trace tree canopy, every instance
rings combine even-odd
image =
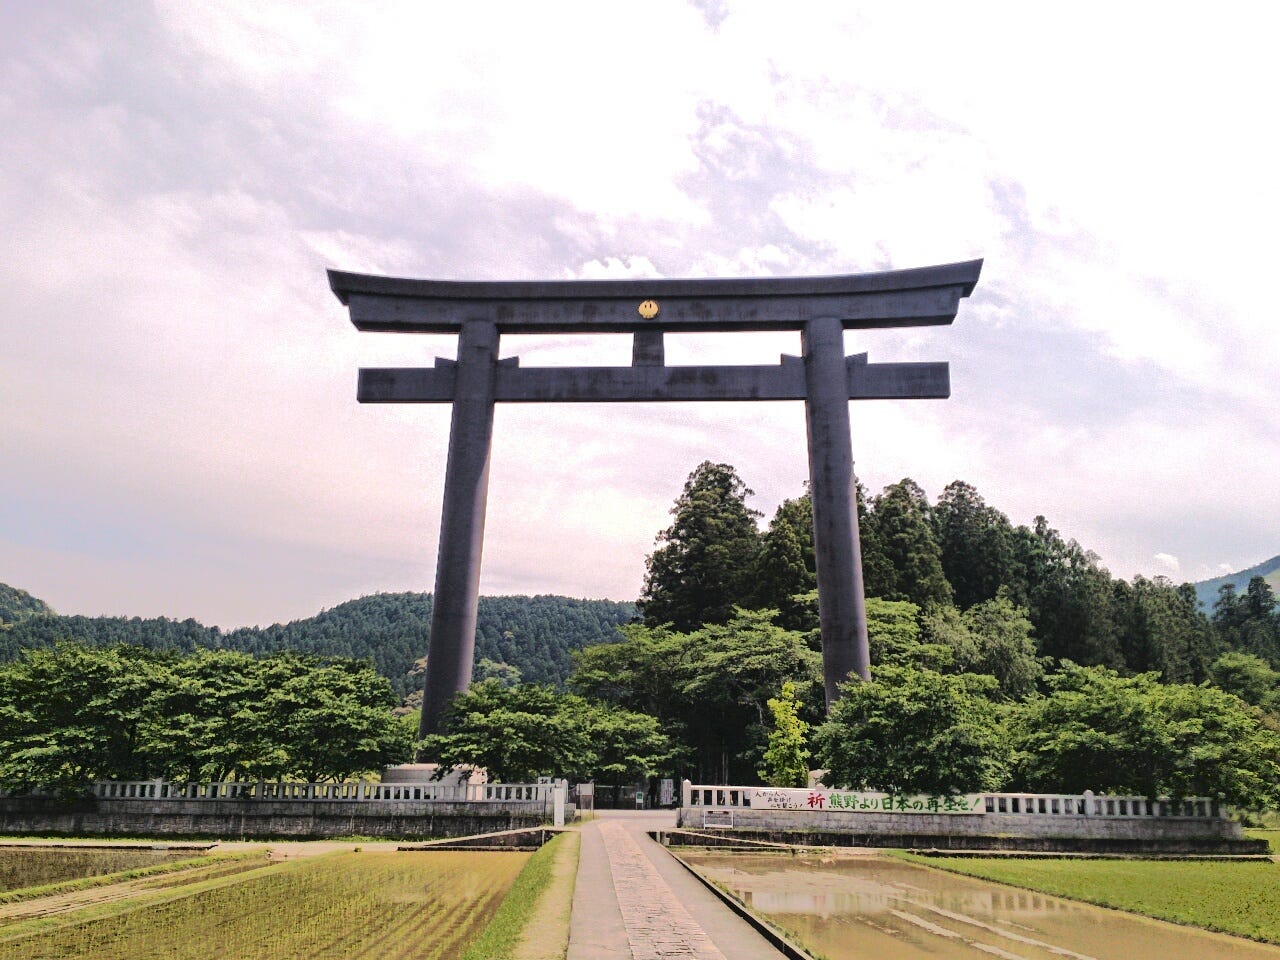
[[[287,653],[261,658],[226,651],[197,653],[188,657],[122,646],[101,648],[64,644],[27,651],[12,663],[0,665],[0,782],[17,789],[40,787],[73,794],[95,780],[221,780],[229,777],[316,780],[341,779],[407,760],[413,743],[409,731],[391,714],[394,701],[389,684],[367,661],[309,658]]]
[[[707,623],[723,623],[732,616],[734,607],[749,595],[761,537],[755,523],[759,513],[745,505],[752,493],[730,465],[705,462],[699,465],[688,478],[672,510],[673,524],[658,535],[660,546],[647,558],[647,573],[639,603],[645,623],[651,626],[667,624],[678,630],[690,630]]]
[[[1260,712],[1232,694],[1209,685],[1161,684],[1156,673],[1125,676],[1101,666],[1085,667],[1067,663],[1047,680],[1051,693],[1030,699],[1010,719],[1011,740],[1014,750],[1014,783],[1020,788],[1048,792],[1089,790],[1156,796],[1208,796],[1250,807],[1280,803],[1280,734],[1264,725]]]
[[[846,683],[841,699],[832,706],[829,719],[814,731],[815,759],[826,769],[826,784],[848,789],[869,789],[897,793],[922,793],[939,795],[999,788],[1006,778],[1007,761],[994,705],[986,695],[995,685],[993,678],[976,675],[946,675],[930,669],[904,664],[883,664],[874,670],[871,681]]]
[[[530,782],[543,775],[620,784],[656,774],[670,758],[672,745],[654,717],[556,690],[549,685],[527,684],[508,686],[493,678],[473,684],[468,691],[454,698],[447,713],[445,730],[422,741],[425,753],[446,767],[477,767],[485,769],[491,779],[500,782]]]

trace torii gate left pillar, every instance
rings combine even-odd
[[[472,671],[494,405],[498,402],[583,402],[805,400],[826,700],[829,707],[839,697],[839,684],[870,673],[853,474],[849,399],[949,397],[947,363],[868,363],[866,355],[844,356],[843,330],[950,323],[978,280],[981,260],[904,271],[812,278],[514,282],[461,282],[399,279],[329,272],[331,286],[360,330],[458,333],[458,360],[437,360],[434,368],[360,370],[358,397],[363,402],[449,402],[453,405],[421,734],[439,732],[449,700],[469,685]],[[664,365],[663,333],[738,330],[800,330],[804,357],[783,357],[778,365],[670,367]],[[520,368],[518,358],[499,360],[499,339],[502,333],[627,333],[633,335],[633,359],[629,367]]]

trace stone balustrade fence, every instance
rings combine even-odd
[[[147,781],[103,781],[92,784],[88,791],[91,796],[104,800],[155,800],[308,801],[430,801],[459,803],[530,802],[552,803],[554,783],[495,783],[473,784],[344,782],[307,783],[282,781],[237,781],[194,783],[151,780]]]
[[[1165,818],[1222,818],[1221,804],[1216,799],[1197,797],[1179,799],[1100,795],[1087,791],[1082,794],[981,793],[944,796],[900,795],[863,791],[848,791],[819,787],[805,789],[691,784],[687,779],[682,785],[682,805],[687,808],[700,807],[706,810],[785,810],[865,813],[986,815],[990,814],[1032,817]]]

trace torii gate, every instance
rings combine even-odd
[[[458,333],[457,360],[436,359],[434,368],[360,369],[358,401],[453,403],[421,729],[422,736],[439,731],[449,699],[468,688],[472,675],[479,582],[495,402],[581,402],[805,400],[826,703],[830,707],[850,673],[869,679],[869,658],[858,527],[853,483],[849,399],[948,398],[950,391],[948,363],[868,363],[866,353],[845,357],[843,330],[949,324],[978,281],[982,260],[906,270],[824,277],[508,282],[465,282],[391,278],[329,271],[330,285],[360,331]],[[800,330],[803,357],[783,356],[777,366],[665,366],[663,333]],[[627,333],[633,336],[632,365],[625,367],[521,368],[518,358],[498,359],[502,333]]]

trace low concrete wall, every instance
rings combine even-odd
[[[405,839],[457,836],[540,826],[551,819],[541,802],[448,803],[415,801],[361,801],[109,800],[89,799],[67,803],[47,798],[0,799],[0,832],[11,834],[54,834],[100,836],[177,836],[229,838],[320,838],[351,835]]]

